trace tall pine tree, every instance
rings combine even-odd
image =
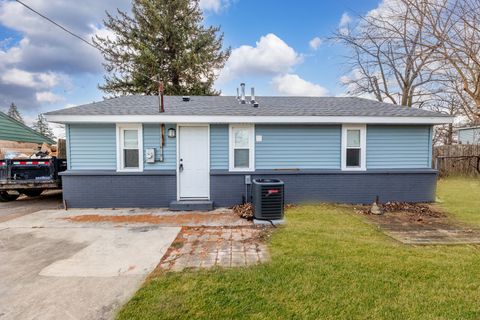
[[[33,129],[39,133],[45,136],[54,140],[56,140],[56,137],[48,123],[45,118],[42,114],[38,114],[36,121],[33,124]]]
[[[12,102],[8,110],[7,115],[16,120],[24,124],[25,124],[24,120],[17,108],[17,106]]]
[[[107,18],[104,22],[107,29],[113,32],[114,37],[105,37],[95,36],[94,43],[102,50],[105,60],[104,66],[108,74],[105,78],[105,83],[99,87],[107,93],[114,96],[129,94],[158,94],[158,84],[151,79],[164,81],[165,94],[174,95],[212,95],[219,94],[212,88],[218,71],[223,67],[230,54],[230,48],[222,50],[223,34],[218,27],[204,27],[203,22],[203,15],[197,0],[132,0],[132,15],[118,10],[116,17],[107,12]]]

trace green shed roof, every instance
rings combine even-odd
[[[0,111],[0,140],[16,141],[21,142],[44,143],[54,144],[56,142],[51,139],[47,137],[40,134],[31,128],[20,122],[10,117],[6,114]]]

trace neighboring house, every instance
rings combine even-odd
[[[53,140],[40,134],[31,128],[20,122],[10,117],[6,114],[0,111],[0,159],[4,157],[7,152],[31,153],[37,150],[38,146],[44,143],[51,144],[55,143]]]
[[[475,127],[471,127],[461,128],[457,129],[458,133],[458,143],[461,144],[480,144],[480,126],[473,126]]]
[[[246,184],[249,177],[279,178],[285,181],[285,202],[322,201],[352,203],[372,203],[378,194],[381,202],[394,200],[399,201],[424,202],[434,201],[437,172],[431,168],[433,124],[452,123],[453,118],[442,114],[351,97],[259,97],[257,107],[247,99],[243,105],[236,97],[221,96],[165,97],[165,112],[159,112],[159,96],[126,96],[46,113],[47,120],[66,124],[68,169],[63,176],[64,199],[70,207],[166,207],[175,201],[201,200],[212,201],[217,206],[230,206],[245,200]]]

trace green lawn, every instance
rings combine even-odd
[[[290,209],[287,213],[288,224],[275,232],[270,242],[272,262],[255,267],[225,270],[218,269],[214,270],[164,274],[149,281],[119,313],[118,319],[230,319],[234,318],[257,319],[480,319],[480,248],[473,245],[413,247],[400,244],[382,234],[373,225],[365,223],[364,218],[353,213],[351,208],[331,205],[315,205]],[[450,179],[439,183],[439,195],[444,202],[442,206],[463,221],[480,224],[479,200],[480,184],[467,180]]]
[[[457,219],[463,222],[477,226],[480,226],[480,178],[449,178],[440,180],[438,184],[437,194],[440,201],[439,205]]]

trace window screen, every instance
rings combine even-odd
[[[356,129],[354,130],[347,130],[347,136],[346,159],[346,167],[361,167],[361,134],[360,130]]]
[[[123,130],[123,164],[124,168],[139,168],[139,158],[138,135],[138,130]]]
[[[250,162],[251,145],[252,143],[250,135],[250,128],[239,127],[235,127],[232,129],[233,159],[233,167],[237,169],[246,169],[250,168],[251,163]]]

